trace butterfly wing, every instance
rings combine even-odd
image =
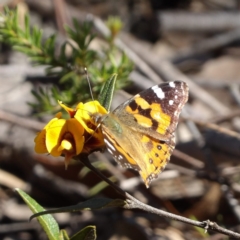
[[[184,82],[176,81],[174,82],[164,83],[152,87],[138,94],[121,105],[112,112],[118,117],[119,121],[131,128],[143,133],[151,136],[155,138],[167,141],[175,130],[178,123],[180,113],[183,107],[188,99],[188,85]]]
[[[138,162],[140,167],[142,160],[145,164],[145,167],[141,167],[141,169],[139,172],[146,186],[149,187],[149,186],[152,181],[152,180],[157,178],[159,173],[162,172],[169,161],[172,153],[175,146],[175,140],[174,136],[166,142],[166,141],[159,140],[146,135],[142,135],[144,136],[141,139],[142,148],[143,150],[143,154],[141,154],[142,158],[138,158],[136,161]]]
[[[174,136],[166,142],[138,132],[136,132],[124,126],[121,126],[120,131],[113,131],[109,125],[103,125],[102,129],[104,136],[104,140],[107,148],[110,153],[120,166],[124,168],[131,168],[139,172],[146,186],[148,187],[153,179],[157,178],[159,173],[164,169],[169,160],[175,145]],[[114,116],[110,116],[106,121],[112,121]]]
[[[174,132],[178,123],[179,115],[188,98],[188,88],[186,83],[177,81],[158,85],[157,85],[144,91],[130,99],[118,107],[103,120],[102,124],[102,128],[107,149],[118,163],[125,168],[133,168],[139,172],[147,187],[148,187],[152,180],[157,177],[159,173],[163,170],[169,160],[175,145],[175,141]]]

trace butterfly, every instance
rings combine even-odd
[[[164,169],[169,160],[175,146],[175,132],[181,111],[188,99],[189,88],[185,82],[175,81],[157,85],[141,92],[120,105],[112,112],[102,116],[98,120],[103,134],[106,147],[109,153],[111,154],[118,164],[125,168],[131,168],[139,172],[147,188],[153,179],[157,178],[159,173]]]

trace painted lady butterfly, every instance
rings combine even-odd
[[[138,170],[147,188],[153,179],[157,178],[158,174],[162,171],[168,162],[175,146],[175,138],[174,133],[177,126],[180,113],[184,105],[188,99],[188,87],[186,83],[177,81],[156,85],[142,92],[131,98],[119,106],[112,112],[100,117],[95,115],[94,117],[95,121],[100,122],[101,127],[104,137],[104,141],[108,150],[113,157],[122,167]]]

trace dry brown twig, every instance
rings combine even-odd
[[[35,120],[29,119],[28,119],[25,117],[21,117],[15,114],[11,113],[5,111],[0,109],[0,119],[9,123],[10,123],[21,126],[25,128],[31,129],[36,131],[40,131],[44,126],[45,125],[41,122]]]
[[[229,136],[234,137],[240,140],[240,134],[236,132],[220,126],[216,124],[213,123],[200,121],[195,119],[190,119],[198,125],[202,127],[217,131],[217,132],[225,134]]]
[[[179,32],[204,33],[211,32],[209,33],[227,31],[230,29],[235,29],[240,27],[240,16],[239,12],[235,11],[219,11],[213,12],[215,11],[200,13],[185,11],[161,11],[157,13],[159,22],[159,26],[161,26],[160,30],[161,32],[172,31]]]
[[[124,191],[112,182],[100,172],[92,166],[87,157],[85,156],[79,159],[82,163],[90,169],[99,177],[103,180],[107,182],[111,187],[127,200],[127,205],[124,206],[125,209],[140,209],[147,212],[151,213],[167,218],[185,223],[198,227],[205,229],[205,233],[209,230],[210,230],[227,235],[233,237],[237,239],[240,239],[240,234],[224,228],[219,226],[218,224],[209,220],[203,221],[202,222],[193,220],[174,214],[158,209],[143,203],[138,200],[128,193]]]
[[[226,121],[233,119],[233,118],[238,117],[240,116],[240,110],[237,110],[233,111],[227,114],[221,116],[217,116],[211,119],[210,120],[209,122],[218,124],[223,122]]]
[[[202,40],[190,46],[184,48],[177,52],[170,60],[171,62],[176,63],[180,63],[181,61],[185,61],[197,56],[214,51],[215,50],[225,47],[234,42],[238,41],[240,38],[240,29],[238,28],[236,29],[222,33],[210,38]]]
[[[176,149],[174,149],[173,155],[176,157],[189,164],[196,168],[201,169],[204,167],[204,164],[199,160],[193,157],[189,156],[189,155],[182,152]]]
[[[65,35],[65,31],[64,26],[65,24],[69,25],[70,23],[69,19],[66,12],[66,5],[65,0],[53,0],[54,9],[55,13],[56,20],[59,31],[64,35]]]

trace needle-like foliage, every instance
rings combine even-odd
[[[52,113],[58,111],[57,100],[61,100],[71,106],[81,101],[85,101],[90,99],[90,92],[84,72],[84,68],[86,67],[91,78],[93,95],[95,99],[97,99],[103,85],[114,73],[118,74],[116,85],[117,89],[122,88],[129,83],[128,77],[133,68],[133,65],[126,55],[114,47],[113,40],[121,28],[121,21],[116,18],[109,18],[108,25],[111,33],[111,37],[105,40],[105,45],[97,51],[91,48],[91,43],[98,38],[93,33],[93,22],[87,21],[80,24],[75,18],[71,27],[66,26],[67,39],[61,46],[57,46],[56,41],[56,35],[52,35],[43,41],[42,30],[35,26],[31,26],[29,16],[25,15],[25,23],[23,27],[19,25],[18,14],[18,10],[13,10],[5,9],[5,13],[1,15],[0,24],[0,41],[9,44],[14,49],[27,55],[34,65],[42,65],[46,66],[46,75],[54,77],[52,83],[43,85],[32,92],[36,99],[36,103],[30,103],[36,112],[47,112]]]

